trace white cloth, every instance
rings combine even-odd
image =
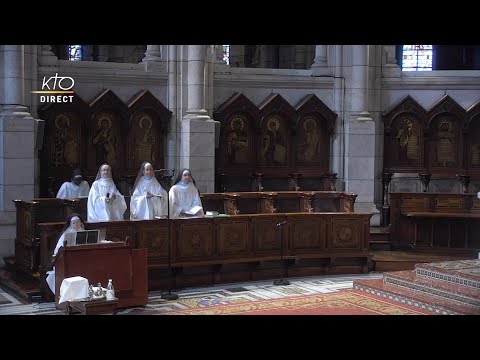
[[[82,197],[88,197],[90,189],[89,185],[86,181],[82,181],[80,185],[77,185],[72,182],[64,182],[60,188],[57,194],[56,198],[67,199],[72,199]]]
[[[148,181],[144,176],[138,183],[132,195],[130,205],[130,219],[154,219],[156,216],[167,215],[167,193],[161,186],[157,179],[153,177]],[[154,196],[147,199],[147,191],[154,195],[161,195],[161,197]]]
[[[76,232],[76,230],[71,227],[68,227],[60,237],[58,241],[54,250],[53,255],[56,256],[60,248],[63,247],[64,242],[65,238],[65,234],[68,233]],[[54,266],[52,271],[47,271],[47,274],[46,281],[53,294],[55,294],[55,268]]]
[[[123,216],[127,208],[127,206],[123,195],[119,192],[111,178],[100,178],[93,183],[88,196],[87,207],[88,222],[124,220]],[[109,200],[107,200],[107,194],[109,194]],[[115,193],[115,199],[111,198]]]
[[[480,199],[480,192],[477,193],[477,198]]]
[[[89,284],[87,279],[83,277],[79,276],[65,278],[62,282],[60,289],[59,304],[67,301],[71,301],[82,300],[88,298],[89,294]]]
[[[204,212],[200,197],[198,190],[193,183],[189,183],[186,187],[175,184],[177,185],[172,186],[169,192],[170,210],[170,216],[173,218],[177,218],[184,215],[183,213],[192,209],[193,207],[198,206],[202,207],[195,215],[198,216],[204,216]]]

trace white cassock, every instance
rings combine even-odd
[[[57,194],[56,198],[67,199],[72,199],[82,197],[88,197],[90,188],[88,182],[82,181],[81,185],[77,185],[72,182],[64,182],[60,188]]]
[[[52,271],[47,271],[47,274],[46,281],[53,294],[55,294],[55,268],[54,266]],[[76,231],[76,230],[71,227],[70,227],[62,233],[62,234],[58,241],[53,253],[54,256],[56,256],[59,250],[63,245],[65,238],[65,233],[77,232]]]
[[[169,192],[170,210],[170,214],[172,218],[176,218],[180,216],[180,213],[185,212],[190,210],[196,206],[202,207],[200,196],[197,189],[193,183],[190,183],[186,186],[178,183],[171,187]],[[203,207],[194,216],[204,216]]]
[[[127,206],[123,195],[119,192],[111,178],[100,178],[93,183],[88,196],[87,207],[87,216],[89,222],[109,221],[124,220],[123,216],[127,208]],[[111,197],[115,194],[115,200]],[[107,202],[107,194],[109,194],[108,200]]]
[[[151,179],[147,179],[143,176],[139,181],[132,195],[130,205],[130,219],[154,219],[156,216],[167,215],[167,193],[161,186],[157,179],[153,177]],[[147,191],[154,195],[160,194],[162,198],[154,196],[147,199]]]

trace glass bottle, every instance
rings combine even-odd
[[[113,297],[115,296],[115,292],[114,290],[113,283],[112,279],[109,279],[108,281],[107,290],[110,290]]]

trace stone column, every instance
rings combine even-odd
[[[401,69],[397,61],[395,54],[396,50],[396,45],[383,45],[382,50],[382,77],[388,78],[401,77]]]
[[[307,45],[295,45],[294,48],[295,53],[294,68],[297,69],[305,69],[306,46]]]
[[[160,45],[147,45],[147,49],[145,53],[145,57],[142,60],[142,62],[155,61],[161,61],[162,59],[161,53],[161,49]]]
[[[56,66],[58,62],[58,59],[51,50],[53,48],[49,45],[41,45],[41,49],[40,53],[38,57],[39,64],[42,66]]]
[[[3,66],[0,70],[0,100],[3,106],[0,115],[0,267],[3,266],[3,257],[14,256],[15,222],[15,207],[12,199],[30,199],[34,197],[35,180],[34,120],[25,105],[24,82],[25,60],[25,45],[2,45],[0,49],[0,57],[3,57]]]
[[[206,45],[186,45],[187,56],[186,60],[187,78],[187,109],[181,122],[180,145],[180,167],[190,168],[195,179],[198,187],[201,192],[214,192],[215,166],[215,123],[208,115],[205,104],[208,102],[204,97],[209,95],[207,80],[210,75],[205,73],[213,66],[206,66]],[[213,55],[211,60],[216,60]]]
[[[163,63],[162,50],[161,45],[147,45],[147,49],[145,53],[145,57],[142,59],[142,63],[146,64],[145,65],[145,69],[146,71],[153,70],[160,70],[161,67]]]
[[[346,148],[345,165],[345,173],[346,191],[353,192],[358,194],[355,207],[355,212],[369,212],[373,214],[371,221],[371,225],[380,225],[380,214],[374,203],[375,175],[375,144],[376,140],[375,129],[375,124],[368,110],[368,95],[369,91],[368,80],[369,68],[368,45],[352,45],[352,56],[351,75],[347,80],[347,102],[349,99],[349,116],[346,125],[345,144]]]
[[[332,71],[328,68],[328,45],[316,45],[315,52],[315,57],[314,62],[311,66],[312,71],[313,69],[313,75],[315,76],[326,75],[331,75]]]
[[[205,63],[206,49],[205,45],[189,45],[188,48],[188,107],[186,113],[187,113],[186,117],[193,119],[199,119],[208,120],[209,118],[205,109],[204,95],[205,81]]]
[[[99,62],[106,62],[108,59],[108,46],[106,45],[96,45],[97,47],[97,56],[96,60]]]

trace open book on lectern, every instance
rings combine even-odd
[[[102,242],[105,238],[106,229],[97,229],[93,230],[85,230],[74,232],[69,233],[65,233],[65,239],[67,242],[67,246],[83,245],[88,244],[96,244]]]

